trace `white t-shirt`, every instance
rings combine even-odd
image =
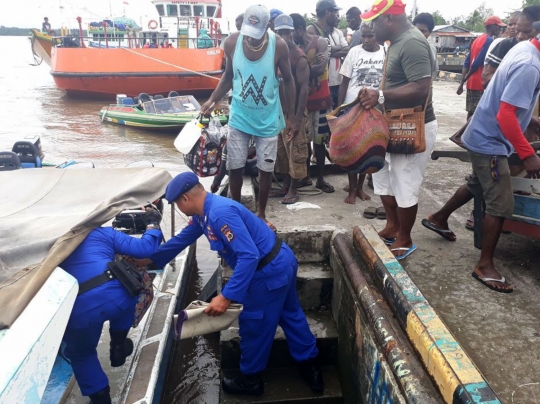
[[[329,61],[329,86],[336,86],[341,84],[342,78],[340,74],[341,62],[341,58],[333,58],[331,57]],[[336,28],[328,38],[330,46],[346,47],[349,46],[341,30]]]
[[[378,51],[374,52],[368,52],[360,45],[352,48],[345,59],[341,68],[340,74],[350,79],[344,103],[346,104],[350,103],[356,99],[360,90],[364,87],[378,89],[382,81],[383,68],[385,57],[385,51],[384,47],[380,46]]]

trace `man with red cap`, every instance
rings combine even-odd
[[[430,94],[432,76],[436,68],[430,45],[420,31],[410,23],[405,13],[405,6],[401,0],[376,0],[370,11],[361,15],[362,19],[372,25],[376,40],[381,43],[389,40],[391,44],[388,50],[387,63],[383,76],[384,85],[380,89],[364,88],[360,93],[360,100],[364,108],[384,107],[388,110],[407,108],[426,105],[425,114],[425,132],[426,150],[422,153],[404,155],[387,153],[385,166],[378,173],[372,174],[375,193],[380,196],[387,215],[387,225],[379,234],[388,245],[398,260],[404,259],[416,250],[416,245],[412,242],[411,232],[417,216],[419,191],[423,180],[428,160],[436,139],[437,125]]]
[[[482,80],[482,74],[486,55],[494,37],[498,37],[501,31],[501,27],[507,27],[498,16],[490,16],[484,21],[485,33],[474,40],[469,53],[465,61],[462,72],[462,78],[456,94],[461,95],[463,92],[463,87],[466,81],[467,86],[466,111],[469,113],[467,119],[470,119],[474,113],[484,91]]]

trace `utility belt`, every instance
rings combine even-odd
[[[274,258],[276,258],[280,251],[283,242],[276,235],[275,242],[275,243],[271,251],[260,260],[256,269],[257,272],[267,265],[272,262]]]
[[[131,264],[125,261],[120,261],[116,262],[111,262],[107,263],[107,270],[101,274],[84,282],[79,284],[79,289],[78,296],[91,290],[111,280],[116,279],[123,285],[132,297],[138,296],[143,288],[142,277],[141,273]]]

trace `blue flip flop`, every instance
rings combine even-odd
[[[391,249],[392,253],[394,251],[406,251],[406,253],[400,256],[396,256],[395,258],[399,261],[405,259],[415,251],[416,251],[417,247],[414,243],[410,248],[404,247],[395,248]]]
[[[394,242],[395,244],[396,238],[387,238],[381,237],[381,238],[386,245],[389,246],[393,244]]]

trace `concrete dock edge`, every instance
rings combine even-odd
[[[372,272],[388,302],[408,336],[411,343],[419,354],[426,368],[438,387],[446,403],[501,404],[499,399],[466,353],[390,251],[371,225],[354,228],[353,241],[365,266]]]

